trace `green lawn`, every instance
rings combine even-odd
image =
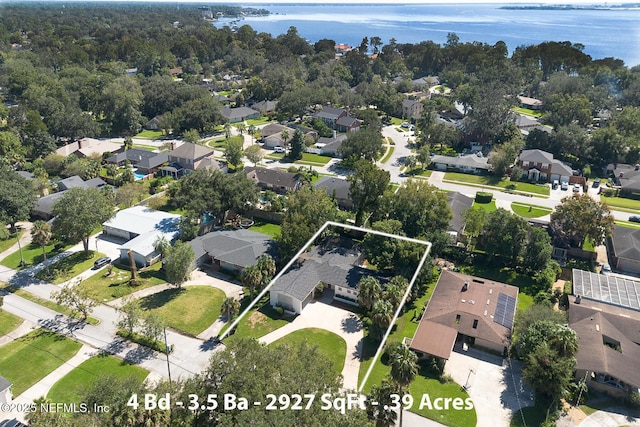
[[[316,154],[310,153],[302,153],[302,159],[294,162],[294,163],[299,164],[306,164],[323,166],[327,164],[333,157],[324,156]]]
[[[591,237],[587,236],[585,239],[585,240],[582,247],[583,250],[588,251],[594,252],[595,250],[594,243],[593,245],[593,240]]]
[[[108,355],[99,355],[86,360],[53,385],[46,397],[53,402],[70,403],[79,403],[83,395],[96,379],[104,375],[122,378],[134,378],[140,385],[150,373],[145,369],[138,366],[132,365],[114,356]]]
[[[0,348],[0,374],[13,383],[12,390],[13,396],[17,397],[30,387],[52,372],[77,353],[80,348],[81,344],[58,334],[42,329],[38,329]]]
[[[247,127],[251,125],[257,126],[265,124],[272,122],[272,121],[268,116],[263,116],[257,119],[250,119],[246,120]]]
[[[89,288],[91,297],[100,302],[106,302],[118,298],[123,297],[136,291],[161,284],[166,283],[163,273],[159,271],[162,264],[158,262],[150,267],[146,268],[142,271],[138,270],[138,284],[135,286],[129,286],[130,270],[121,266],[113,265],[112,276],[106,278],[107,270],[104,269],[85,280],[79,285]]]
[[[617,220],[616,219],[615,224],[620,226],[629,228],[640,229],[640,223],[630,222],[631,221]]]
[[[3,336],[10,332],[14,330],[22,323],[22,319],[12,314],[0,309],[0,336]]]
[[[296,316],[287,316],[281,317],[277,311],[269,304],[267,296],[260,301],[256,305],[259,309],[254,308],[244,316],[237,326],[235,332],[228,339],[242,338],[246,337],[251,338],[259,338],[291,322]],[[244,310],[247,305],[251,302],[248,295],[244,298],[240,312]]]
[[[551,213],[552,209],[544,207],[514,202],[511,205],[511,210],[518,215],[525,218],[537,218]]]
[[[308,328],[295,331],[279,339],[271,344],[275,346],[282,345],[289,345],[295,348],[299,347],[305,340],[310,346],[317,346],[319,354],[323,356],[323,359],[332,364],[336,375],[339,375],[343,369],[347,350],[345,340],[339,336],[331,332],[322,329],[314,328]]]
[[[259,220],[254,223],[254,225],[249,228],[249,230],[269,235],[275,238],[281,233],[281,225],[277,224],[270,223],[263,221]]]
[[[49,265],[47,269],[43,269],[35,275],[42,280],[48,281],[55,284],[60,284],[91,268],[97,259],[106,255],[102,253],[93,251],[85,252],[81,250],[70,255],[58,261],[53,264]]]
[[[72,316],[72,310],[68,308],[53,301],[39,297],[23,289],[17,289],[14,293],[18,296],[25,299],[37,304],[43,306],[52,310],[63,314],[70,317],[78,317],[79,315]],[[99,320],[90,316],[89,316],[86,322],[94,325],[99,323]]]
[[[148,151],[153,151],[157,149],[158,147],[148,145],[138,144],[133,144],[132,148],[135,148]]]
[[[161,139],[163,136],[163,132],[161,131],[148,130],[144,130],[134,136],[134,138],[155,139]]]
[[[391,147],[390,145],[386,153],[382,159],[381,160],[380,159],[381,163],[385,163],[390,159],[394,152],[395,147],[392,145]]]
[[[637,214],[640,210],[640,200],[637,200],[619,197],[609,197],[602,195],[600,197],[602,202],[606,203],[609,207],[613,209]]]
[[[222,149],[226,147],[227,143],[225,138],[218,138],[216,139],[210,139],[205,141],[204,144],[205,145],[210,148],[215,148]]]
[[[10,248],[15,244],[17,244],[17,238],[15,233],[11,233],[13,234],[10,234],[9,238],[4,240],[0,240],[0,253],[4,252]],[[24,231],[25,230],[19,229],[18,233],[20,237],[23,235]]]
[[[542,112],[525,108],[517,107],[513,107],[513,111],[517,112],[517,113],[537,118],[542,116]]]
[[[281,160],[283,159],[285,155],[284,153],[279,153],[273,152],[264,156],[266,159],[277,160]]]
[[[39,244],[31,243],[22,247],[22,251],[25,263],[26,263],[25,268],[39,263],[43,261],[42,247]],[[0,264],[15,269],[20,269],[20,251],[18,250],[0,261]],[[54,244],[46,245],[45,248],[47,255],[47,259],[71,247],[71,245],[63,246],[56,248]]]
[[[209,327],[219,316],[222,303],[225,298],[225,293],[219,289],[207,286],[191,286],[179,288],[172,288],[140,299],[140,306],[146,310],[155,310],[167,325],[193,335],[197,335]]]
[[[476,175],[452,172],[447,172],[445,175],[444,180],[458,182],[462,182],[476,186],[487,186],[498,187],[508,191],[515,191],[531,193],[544,196],[549,196],[550,192],[548,185],[539,185],[500,179],[494,176],[488,175]]]
[[[474,201],[473,206],[482,208],[487,213],[493,212],[493,211],[497,210],[495,199],[488,203],[478,203]]]

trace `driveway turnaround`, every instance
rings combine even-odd
[[[445,373],[451,375],[455,381],[465,387],[473,401],[477,416],[477,425],[491,427],[509,427],[512,415],[521,408],[534,405],[533,392],[522,383],[520,366],[517,361],[506,359],[472,348],[463,353],[457,344],[445,366]]]
[[[354,313],[329,304],[327,299],[323,298],[322,300],[313,301],[306,306],[301,314],[290,323],[260,338],[259,341],[268,345],[294,331],[307,328],[314,328],[325,329],[338,335],[346,341],[347,347],[345,362],[342,373],[343,379],[343,388],[347,390],[356,390],[358,386],[358,377],[362,347],[363,333],[363,326],[359,319]]]

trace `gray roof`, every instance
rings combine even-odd
[[[325,176],[317,180],[314,185],[316,188],[320,188],[326,191],[330,196],[334,194],[336,198],[341,199],[350,200],[350,183],[346,180],[330,176]]]
[[[454,157],[438,155],[433,156],[431,159],[433,163],[437,163],[446,164],[451,166],[464,167],[472,167],[478,169],[483,169],[488,170],[490,166],[489,166],[487,157],[481,157],[475,154],[471,154],[462,156]]]
[[[236,230],[220,230],[211,232],[192,241],[191,244],[196,254],[196,259],[203,255],[202,250],[215,259],[229,263],[243,268],[254,264],[259,256],[265,254],[272,254],[274,245],[271,236],[244,229]]]
[[[613,172],[615,177],[619,182],[623,190],[640,190],[640,168],[633,165],[621,164],[617,164]]]
[[[277,169],[273,169],[252,167],[249,167],[244,169],[246,176],[257,184],[261,183],[277,187],[284,187],[290,189],[296,188],[300,181],[300,175],[296,173],[293,173]]]
[[[339,246],[326,251],[314,246],[309,253],[303,255],[300,260],[291,267],[273,284],[271,291],[283,292],[299,300],[304,300],[315,288],[319,282],[342,287],[356,289],[361,279],[366,276],[377,276],[374,271],[355,265],[360,258],[359,253]]]
[[[640,260],[640,229],[629,228],[627,227],[615,226],[612,235],[611,239],[615,257],[636,260]]]
[[[194,161],[207,156],[213,154],[214,150],[210,148],[200,145],[186,142],[170,152],[169,155],[172,157],[188,159],[194,160]]]
[[[359,120],[357,118],[349,116],[343,116],[336,121],[336,124],[340,126],[350,127],[354,125],[355,124],[359,123]]]
[[[321,118],[325,118],[335,120],[342,114],[346,111],[344,109],[329,107],[331,106],[325,106],[322,110],[316,113],[315,116]]]
[[[465,220],[463,214],[464,210],[467,209],[473,205],[473,199],[459,192],[447,192],[448,202],[452,212],[452,218],[449,224],[449,229],[457,232],[461,232],[465,225]]]
[[[2,392],[8,389],[12,384],[11,382],[2,376],[0,376],[0,392]]]
[[[156,167],[168,161],[168,153],[157,153],[147,150],[132,148],[132,149],[124,151],[106,159],[106,162],[111,163],[118,164],[128,160],[132,163],[144,168],[149,169]]]
[[[267,112],[272,111],[276,108],[277,104],[277,101],[268,101],[264,100],[266,101],[259,101],[252,105],[252,108],[259,111],[263,111]]]
[[[24,178],[29,179],[35,179],[35,177],[33,174],[33,173],[26,171],[16,171],[16,173]]]
[[[412,99],[405,99],[404,101],[403,99],[402,105],[403,107],[410,108],[414,105],[420,103],[420,101]]]
[[[321,149],[326,152],[337,152],[347,138],[347,135],[341,134],[334,137],[328,138],[324,137],[320,137],[317,144],[324,144]]]
[[[100,187],[106,185],[106,182],[99,178],[93,178],[89,180],[85,181],[80,177],[76,175],[69,177],[62,180],[57,183],[58,189],[61,191],[67,190],[73,188],[95,188]]]
[[[239,107],[235,108],[223,108],[220,113],[228,120],[238,119],[242,119],[246,117],[260,114],[259,112],[251,108],[245,107]]]
[[[621,276],[613,274],[606,275],[575,269],[573,269],[573,291],[575,295],[579,295],[588,299],[640,311],[640,279],[635,280],[628,276]]]
[[[61,192],[54,193],[40,198],[36,200],[34,208],[35,211],[41,212],[47,215],[52,215],[53,207],[56,202],[63,197],[65,192],[61,190]]]
[[[276,134],[280,134],[283,130],[287,130],[291,133],[290,137],[292,136],[293,130],[292,128],[287,127],[287,126],[276,123],[272,123],[263,127],[261,131],[261,134],[263,138]]]
[[[554,159],[553,154],[537,149],[530,150],[523,150],[519,156],[519,160],[524,161],[528,161],[532,163],[542,163],[551,164]]]
[[[558,160],[554,160],[551,164],[551,168],[550,170],[551,174],[557,174],[563,176],[572,176],[573,174],[573,170],[569,165],[565,164]]]
[[[537,120],[533,118],[523,115],[519,114],[515,116],[515,123],[517,127],[521,128],[526,127],[524,128],[539,126],[540,122]]]

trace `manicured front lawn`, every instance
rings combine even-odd
[[[150,310],[155,310],[167,325],[193,335],[196,335],[208,328],[219,316],[222,303],[225,298],[225,293],[219,289],[207,286],[190,286],[179,288],[172,288],[140,299],[140,304],[143,309]]]
[[[16,236],[16,233],[12,233],[8,238],[4,240],[0,240],[0,253],[1,253],[7,250],[12,246],[17,243],[17,241],[19,237]],[[17,232],[20,237],[24,234],[24,230],[21,229]]]
[[[246,337],[251,338],[259,338],[293,321],[296,316],[287,316],[281,317],[279,313],[269,304],[268,297],[263,299],[256,304],[257,310],[256,307],[246,314],[238,324],[235,332],[227,339],[242,338]],[[248,294],[243,301],[240,313],[244,311],[245,307],[250,303]],[[224,328],[221,333],[225,331]]]
[[[66,281],[91,268],[97,259],[106,255],[102,253],[93,251],[86,252],[82,251],[76,252],[52,264],[38,272],[36,276],[42,280],[48,281],[55,284],[59,284]]]
[[[37,264],[43,261],[42,247],[39,244],[31,243],[22,247],[22,253],[27,267]],[[20,262],[21,258],[19,249],[5,258],[0,263],[5,266],[15,269],[20,269]],[[47,259],[48,259],[57,254],[62,252],[72,246],[71,245],[58,247],[57,250],[53,243],[44,247],[47,254]]]
[[[474,201],[473,206],[482,208],[486,213],[489,213],[494,211],[497,210],[495,200],[490,201],[492,202],[486,203],[478,203]]]
[[[163,136],[163,132],[161,131],[148,130],[144,130],[134,136],[134,138],[155,139],[161,139]]]
[[[611,197],[600,195],[601,202],[605,203],[611,208],[615,210],[619,210],[637,214],[640,209],[640,200],[637,200],[619,197]]]
[[[138,270],[138,282],[136,286],[130,286],[129,282],[131,274],[130,270],[121,266],[113,265],[112,275],[106,278],[107,269],[104,269],[82,282],[80,286],[87,287],[91,297],[100,302],[106,302],[118,298],[123,297],[136,291],[161,284],[166,283],[163,273],[160,270],[162,264],[158,262],[142,271]]]
[[[81,344],[58,334],[42,329],[38,329],[12,342],[0,347],[0,374],[13,383],[12,390],[13,396],[17,397],[30,387],[52,372],[77,353],[80,348]]]
[[[630,222],[631,221],[617,220],[616,219],[615,224],[620,226],[629,228],[640,229],[640,223]]]
[[[272,121],[269,117],[265,116],[261,116],[260,118],[256,119],[248,119],[245,121],[247,125],[247,127],[251,125],[257,126],[269,123]]]
[[[134,378],[140,385],[150,373],[145,369],[135,365],[132,365],[114,356],[108,355],[99,355],[86,360],[53,385],[46,397],[53,402],[72,403],[79,403],[83,395],[96,379],[103,375],[107,375],[120,378]]]
[[[258,220],[254,224],[254,225],[249,228],[249,230],[269,235],[275,238],[277,236],[281,234],[281,225]]]
[[[528,109],[526,108],[517,107],[513,107],[513,111],[517,112],[517,113],[537,118],[542,116],[542,114],[540,111]]]
[[[444,180],[459,182],[463,182],[469,184],[477,186],[489,186],[502,188],[508,191],[515,191],[524,192],[548,196],[550,192],[548,185],[541,185],[519,182],[513,182],[509,180],[503,180],[491,175],[476,175],[452,172],[447,172],[445,175]]]
[[[52,310],[63,314],[67,316],[75,318],[79,316],[78,314],[74,315],[70,309],[53,301],[48,300],[37,296],[23,289],[17,289],[14,293],[18,296],[25,299],[37,304],[43,306]],[[99,323],[99,320],[90,316],[85,320],[89,323],[94,325]]]
[[[0,309],[0,337],[14,330],[22,323],[22,319],[12,314]]]
[[[305,341],[311,346],[317,346],[319,354],[323,356],[324,360],[332,364],[336,375],[339,375],[343,369],[347,350],[345,340],[339,336],[326,330],[315,328],[308,328],[295,331],[277,340],[271,344],[275,346],[282,345],[288,345],[297,348]]]
[[[551,213],[552,209],[544,207],[525,204],[514,202],[510,205],[513,212],[522,217],[527,218],[537,218]]]
[[[327,164],[333,157],[324,156],[316,154],[310,153],[302,153],[302,159],[293,162],[299,164],[304,164],[319,165],[323,166]]]

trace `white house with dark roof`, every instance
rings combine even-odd
[[[610,252],[614,269],[635,274],[640,274],[640,229],[619,226],[615,226],[612,235],[609,239],[610,245]]]
[[[434,165],[436,169],[441,170],[454,169],[466,173],[480,174],[489,170],[491,166],[488,162],[488,158],[483,156],[479,152],[475,154],[461,155],[455,157],[439,155],[432,156],[431,161]]]
[[[320,137],[315,145],[318,150],[318,153],[322,155],[328,155],[334,157],[341,157],[339,150],[342,145],[347,138],[347,134],[335,134],[331,137]]]
[[[347,210],[353,209],[353,202],[350,195],[350,184],[347,180],[331,176],[322,177],[314,183],[314,187],[326,191],[328,195],[335,198],[339,208]]]
[[[272,286],[270,290],[270,304],[275,307],[279,306],[285,309],[299,314],[312,299],[316,288],[319,283],[323,283],[325,288],[334,293],[334,299],[354,305],[358,305],[358,284],[363,277],[370,276],[377,276],[376,272],[361,266],[362,260],[361,254],[356,250],[343,247],[336,247],[329,249],[325,249],[315,246],[307,253],[303,254]]]
[[[152,151],[133,148],[112,156],[106,159],[106,163],[115,164],[120,166],[124,165],[127,160],[138,169],[140,173],[148,174],[157,171],[159,167],[168,161],[168,153],[157,153]]]

